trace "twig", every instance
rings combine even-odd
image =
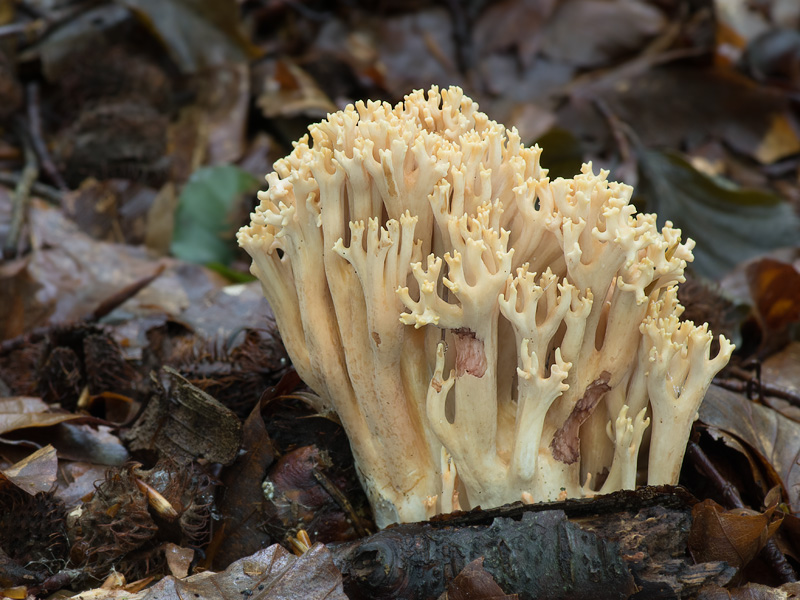
[[[762,382],[760,363],[752,365],[754,375],[741,367],[731,366],[726,370],[733,377],[716,379],[714,383],[728,390],[746,393],[748,398],[752,400],[757,395],[759,402],[764,403],[764,396],[775,397],[786,401],[795,407],[800,407],[800,393],[779,385]]]
[[[599,89],[612,87],[618,80],[631,79],[655,67],[678,60],[706,55],[709,51],[704,48],[671,48],[680,35],[684,23],[680,19],[665,29],[664,33],[655,39],[637,56],[610,69],[593,71],[576,77],[559,90],[561,95],[588,99],[597,97]]]
[[[636,174],[636,157],[632,150],[629,138],[634,136],[630,133],[630,128],[626,123],[622,122],[603,99],[598,97],[593,101],[596,107],[606,120],[613,136],[620,154],[620,162],[614,171],[620,181],[632,182]]]
[[[31,191],[34,196],[40,197],[54,204],[61,204],[62,193],[57,189],[49,185],[36,181],[31,185]],[[22,173],[0,173],[0,185],[12,186],[16,187],[19,183],[22,176]]]
[[[47,17],[46,13],[36,6],[29,1],[21,0],[17,0],[17,7],[20,11],[25,13],[34,18],[44,19]]]
[[[24,34],[28,38],[36,39],[42,36],[48,28],[48,22],[44,19],[37,19],[32,21],[16,22],[0,26],[0,39]]]
[[[67,185],[54,163],[47,147],[42,131],[39,84],[34,82],[28,84],[26,88],[27,104],[27,113],[31,142],[36,153],[43,171],[60,190],[65,191],[69,189]]]
[[[756,392],[761,400],[766,396],[778,398],[786,401],[795,407],[800,407],[800,395],[787,388],[773,384],[758,382],[752,379],[744,381],[736,379],[727,378],[725,379],[715,379],[714,383],[726,389],[747,394],[748,398],[752,400]]]
[[[36,8],[31,3],[21,3],[20,8],[29,15],[34,16],[33,20],[11,23],[0,27],[0,38],[9,37],[25,34],[27,41],[32,44],[49,34],[53,29],[70,21],[92,8],[99,5],[104,0],[79,0],[66,7],[48,12],[44,12]]]
[[[471,20],[467,14],[463,3],[458,0],[447,0],[446,5],[450,13],[453,30],[453,39],[455,43],[457,61],[459,71],[466,76],[476,61],[473,60],[474,50],[470,33],[471,27]]]
[[[687,447],[687,455],[693,463],[711,482],[721,494],[728,508],[747,508],[738,491],[718,470],[696,442],[690,440]],[[762,559],[770,565],[775,573],[784,584],[798,581],[797,574],[792,566],[778,547],[774,539],[770,538],[760,553]]]
[[[20,178],[16,186],[13,196],[13,202],[11,220],[8,234],[3,249],[3,256],[7,259],[15,257],[18,252],[19,242],[30,199],[31,188],[38,176],[38,165],[35,152],[28,136],[24,125],[21,119],[15,119],[14,128],[23,147],[23,151],[25,164]]]
[[[312,473],[317,481],[332,497],[347,515],[355,528],[358,535],[362,537],[369,535],[370,532],[364,527],[359,516],[350,502],[337,486],[321,471],[317,468],[313,468]]]
[[[303,2],[299,2],[296,0],[286,0],[286,6],[295,11],[304,18],[305,18],[313,22],[328,22],[333,16],[331,12],[317,10],[305,5]]]

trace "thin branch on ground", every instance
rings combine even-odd
[[[37,181],[32,184],[31,189],[32,194],[56,205],[60,205],[62,197],[61,191],[49,185]],[[15,187],[18,185],[22,177],[22,173],[0,173],[0,185]]]
[[[727,508],[747,508],[735,486],[728,481],[717,469],[713,463],[695,441],[689,441],[687,448],[687,456],[701,473],[708,477],[713,486],[720,492]],[[774,572],[783,583],[790,583],[798,581],[797,573],[778,547],[774,539],[770,538],[760,553],[761,558],[771,566]]]
[[[20,239],[25,222],[31,195],[31,187],[38,177],[39,168],[35,152],[23,122],[20,118],[14,120],[13,127],[23,147],[24,167],[12,197],[13,203],[9,231],[3,247],[3,256],[7,259],[18,256]]]
[[[775,384],[764,382],[761,377],[760,365],[753,365],[754,374],[741,367],[732,366],[726,371],[732,376],[724,378],[715,378],[714,383],[728,390],[746,394],[749,399],[756,399],[763,404],[765,396],[773,397],[786,401],[793,406],[800,407],[800,393],[789,388]]]
[[[43,135],[41,119],[40,92],[39,83],[33,82],[26,86],[27,113],[31,142],[39,160],[42,170],[48,177],[60,190],[65,191],[69,189],[66,183],[51,157]]]

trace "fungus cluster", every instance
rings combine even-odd
[[[395,107],[379,102],[356,103],[312,126],[288,157],[276,162],[251,223],[239,231],[239,242],[253,258],[252,270],[272,308],[289,355],[302,379],[335,409],[349,437],[359,475],[372,504],[378,525],[427,519],[434,514],[464,508],[576,497],[636,487],[638,472],[651,484],[676,483],[690,427],[711,379],[728,362],[733,346],[721,335],[717,356],[710,358],[712,336],[706,327],[682,320],[676,291],[694,244],[668,223],[659,233],[655,215],[638,213],[630,203],[632,189],[586,166],[573,178],[550,181],[539,163],[541,149],[523,147],[517,132],[488,119],[458,87],[413,92]]]

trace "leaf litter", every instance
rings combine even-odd
[[[2,4],[0,66],[0,234],[5,254],[0,266],[0,479],[0,585],[6,595],[42,597],[68,587],[86,597],[338,597],[356,596],[360,574],[345,560],[347,544],[376,543],[342,429],[317,398],[301,386],[281,345],[273,319],[232,236],[254,205],[255,182],[311,122],[358,99],[398,100],[411,89],[460,84],[492,118],[518,128],[525,144],[540,141],[551,175],[571,175],[585,159],[637,187],[639,207],[672,221],[697,242],[690,289],[681,295],[689,314],[736,340],[739,351],[702,405],[693,442],[720,478],[703,477],[694,459],[685,465],[681,482],[698,497],[692,531],[689,504],[669,513],[669,491],[657,502],[667,513],[619,511],[618,531],[654,518],[671,532],[675,556],[696,556],[695,578],[708,584],[705,592],[663,582],[678,594],[777,597],[800,556],[797,467],[800,376],[797,271],[800,259],[800,129],[797,118],[800,11],[792,1],[521,0],[453,2],[243,2],[202,0],[30,1]],[[439,574],[434,597],[525,598],[531,593],[492,559],[486,547],[445,573],[446,553],[438,548],[420,568]],[[608,558],[624,557],[621,576],[655,559],[655,548],[623,536]],[[510,540],[531,518],[491,516]],[[593,521],[570,510],[553,530],[583,536],[571,520]],[[298,530],[312,535],[306,553],[296,559],[274,541],[297,550]],[[753,511],[751,527],[729,502],[731,488]],[[395,550],[429,535],[411,527],[405,538],[395,530]],[[524,552],[516,552],[511,564],[528,569]],[[625,598],[624,576],[608,589]],[[454,533],[473,526],[454,520]]]

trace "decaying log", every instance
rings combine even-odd
[[[335,562],[345,577],[345,588],[350,598],[399,598],[418,600],[437,598],[453,578],[473,559],[484,557],[484,566],[506,593],[518,593],[521,600],[566,599],[687,598],[708,582],[723,586],[736,572],[724,563],[694,564],[686,551],[693,499],[681,489],[666,486],[619,493],[601,497],[527,506],[516,504],[489,511],[477,511],[447,516],[428,523],[405,524],[389,528],[357,542],[330,546]]]

